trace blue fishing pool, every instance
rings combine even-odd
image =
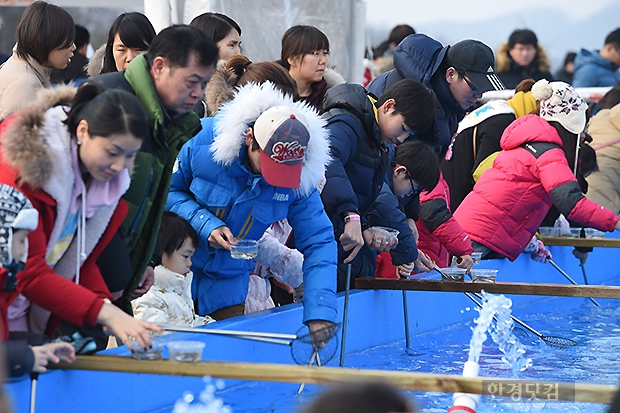
[[[400,291],[367,291],[353,290],[350,297],[345,367],[461,375],[467,355],[473,322],[478,313],[463,293],[411,291],[407,293],[412,350],[409,355],[405,350],[402,295]],[[551,348],[533,335],[518,337],[527,347],[526,356],[533,360],[533,365],[520,374],[519,378],[528,379],[616,385],[620,376],[620,311],[617,300],[597,299],[603,306],[598,308],[585,298],[526,296],[512,295],[514,315],[545,335],[561,336],[578,341],[579,346],[563,350]],[[71,412],[87,410],[94,412],[171,412],[175,401],[187,391],[197,394],[206,386],[201,378],[149,374],[64,370],[40,376],[37,394],[37,412]],[[226,387],[215,392],[234,412],[292,412],[324,390],[321,386],[308,385],[301,396],[295,396],[299,385],[224,379]],[[203,334],[174,333],[161,338],[165,340],[198,340],[206,342],[203,360],[294,364],[288,347]],[[294,334],[301,325],[301,305],[293,305],[215,323],[209,328]],[[513,263],[503,260],[482,261],[480,268],[498,268],[498,281],[532,282],[568,284],[550,265],[536,263],[524,256]],[[605,412],[607,406],[600,404],[568,403],[552,401],[520,404],[503,397],[483,396],[477,412]],[[620,277],[616,255],[612,249],[600,248],[587,261],[589,284],[619,285]],[[511,368],[501,362],[501,354],[490,338],[485,343],[480,360],[480,376],[513,378]],[[425,412],[445,412],[451,404],[452,394],[411,392],[419,407]],[[13,398],[16,412],[28,412],[30,381],[25,379],[3,386]],[[552,247],[553,259],[576,280],[582,282],[580,269],[568,248]],[[130,355],[124,347],[103,352],[109,355]],[[344,298],[339,297],[339,314],[343,314]],[[337,366],[337,356],[328,365]]]

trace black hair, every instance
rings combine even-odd
[[[590,175],[590,174],[599,170],[597,160],[596,151],[588,144],[586,139],[586,141],[582,142],[580,146],[579,157],[579,166],[578,171],[581,175],[586,176]],[[592,139],[590,136],[590,140]]]
[[[160,239],[162,252],[171,255],[177,250],[180,249],[187,238],[191,238],[194,248],[198,248],[199,238],[197,233],[190,223],[173,212],[168,211],[164,211],[162,216],[160,230]]]
[[[395,101],[394,110],[394,114],[401,114],[407,126],[415,132],[423,132],[431,126],[434,120],[436,111],[436,95],[432,90],[421,83],[412,79],[402,79],[390,87],[384,92],[376,103],[376,107],[382,106],[387,100],[392,99]]]
[[[528,29],[518,29],[513,31],[509,37],[508,42],[509,49],[513,49],[516,44],[531,45],[537,48],[538,40],[536,34],[532,31]]]
[[[81,120],[87,120],[89,135],[94,136],[108,137],[117,134],[129,133],[142,141],[150,132],[147,114],[140,100],[134,95],[126,91],[111,89],[106,91],[98,81],[88,80],[80,85],[68,111],[65,123],[70,133],[74,135]]]
[[[21,58],[26,60],[29,55],[42,65],[46,63],[51,52],[57,49],[69,48],[73,44],[75,37],[75,24],[70,14],[62,8],[42,1],[36,1],[27,7],[23,13],[17,26],[16,33],[16,39],[17,43],[16,54]]]
[[[390,46],[390,44],[389,40],[385,40],[376,47],[372,49],[373,57],[373,59],[379,58],[384,56],[385,52],[386,53]]]
[[[616,29],[610,33],[609,33],[605,39],[605,45],[610,44],[612,44],[616,50],[620,51],[620,28]]]
[[[156,35],[155,31],[150,21],[144,14],[136,12],[132,12],[119,15],[112,24],[108,34],[108,38],[103,61],[103,68],[101,73],[118,72],[113,54],[114,39],[117,34],[124,45],[129,48],[133,48],[143,50],[147,50],[150,44]]]
[[[574,62],[576,57],[576,53],[574,52],[568,52],[565,57],[563,65],[564,68],[567,64]]]
[[[398,45],[403,39],[412,34],[416,34],[416,31],[409,25],[404,24],[402,25],[398,25],[393,28],[388,37],[388,41],[393,44]]]
[[[390,384],[379,382],[358,382],[356,383],[347,383],[338,385],[326,391],[301,411],[303,413],[341,413],[345,412],[368,413],[411,412],[416,412],[417,410],[402,393]]]
[[[233,29],[237,31],[238,35],[241,36],[241,28],[233,19],[221,13],[207,12],[196,17],[190,22],[190,26],[196,27],[201,30],[216,43],[227,37],[228,35]]]
[[[620,103],[620,89],[616,89],[612,88],[598,101],[599,109],[610,109]]]
[[[173,25],[162,30],[153,40],[149,47],[147,54],[147,59],[149,67],[151,67],[156,57],[163,57],[168,61],[168,65],[172,68],[179,67],[186,67],[190,64],[190,59],[193,55],[199,66],[206,67],[215,67],[219,56],[218,48],[215,42],[211,39],[200,29],[187,25]]]
[[[440,175],[439,160],[433,148],[425,143],[418,141],[408,141],[396,146],[394,159],[394,163],[406,167],[410,178],[420,184],[421,188],[430,192],[438,184]]]
[[[277,62],[289,71],[290,69],[290,64],[287,60],[291,57],[296,57],[311,53],[318,50],[330,50],[329,40],[323,32],[314,26],[302,25],[297,25],[289,28],[284,34],[282,38],[281,55],[281,59]]]
[[[576,150],[578,135],[571,132],[564,128],[559,122],[555,121],[547,121],[558,133],[562,141],[563,145],[563,149],[569,166],[572,171],[575,171]]]
[[[76,24],[75,27],[75,39],[74,43],[76,47],[78,50],[89,43],[90,41],[90,35],[88,31],[85,27]]]

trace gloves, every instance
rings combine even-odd
[[[538,240],[536,240],[537,244],[538,244],[538,248],[536,252],[531,253],[531,258],[535,261],[543,263],[547,263],[552,257],[551,253],[547,250],[542,241]]]

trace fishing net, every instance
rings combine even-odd
[[[311,365],[315,363],[320,366],[326,364],[333,359],[337,352],[338,348],[338,341],[335,337],[340,329],[340,324],[333,324],[319,330],[313,334],[309,330],[307,326],[301,327],[297,332],[297,338],[291,342],[291,354],[295,362],[300,365]]]
[[[573,347],[578,346],[577,342],[571,339],[566,338],[557,336],[546,336],[544,335],[540,337],[544,342],[550,346],[558,348],[569,348]]]

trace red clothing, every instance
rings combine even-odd
[[[429,256],[438,266],[445,267],[450,265],[450,256],[456,256],[469,255],[474,251],[469,238],[467,234],[451,214],[449,206],[450,193],[447,183],[440,174],[440,180],[430,193],[423,191],[420,195],[420,218],[416,223],[419,235],[418,248]]]
[[[523,250],[534,235],[551,206],[553,204],[569,219],[583,225],[606,231],[613,231],[618,218],[612,211],[606,209],[584,197],[566,159],[562,146],[562,141],[556,130],[545,120],[535,115],[528,115],[518,119],[507,128],[501,138],[501,150],[490,169],[486,170],[471,192],[453,215],[473,240],[484,245],[514,261]],[[550,143],[560,146],[549,149],[536,156],[521,145],[538,142]]]
[[[7,340],[9,336],[8,319],[8,304],[7,300],[8,296],[8,293],[4,291],[0,291],[0,330],[2,335],[0,337],[0,341]],[[8,276],[6,269],[0,267],[0,286],[4,286],[7,280]]]
[[[28,129],[29,134],[26,138],[15,131],[27,130],[26,127],[18,129],[10,127],[24,123],[28,127],[31,113],[27,116],[13,115],[5,120],[0,127],[0,137],[2,144],[0,155],[0,182],[17,187],[23,194],[27,196],[39,213],[39,224],[36,230],[30,232],[28,239],[29,245],[28,258],[24,269],[17,274],[17,291],[6,300],[9,304],[19,292],[33,303],[51,312],[45,333],[51,335],[60,320],[64,319],[75,325],[96,324],[97,315],[104,303],[103,298],[111,298],[109,291],[95,262],[101,252],[119,228],[127,213],[127,204],[121,200],[110,214],[111,218],[100,219],[97,214],[86,222],[86,244],[93,246],[91,250],[87,250],[88,257],[81,267],[80,285],[58,274],[47,264],[46,257],[52,231],[58,224],[56,220],[57,207],[61,201],[67,203],[67,199],[55,199],[43,189],[50,182],[65,182],[73,177],[64,175],[60,176],[61,165],[70,162],[70,153],[66,150],[66,159],[58,159],[50,150],[46,150],[47,145],[35,128]],[[43,165],[54,165],[50,173],[41,173],[46,170]],[[32,115],[34,125],[39,119]],[[32,139],[27,144],[23,141],[27,138]],[[20,179],[17,179],[18,167],[19,165]],[[12,155],[12,162],[6,159]],[[11,128],[11,133],[7,133],[7,128]]]

